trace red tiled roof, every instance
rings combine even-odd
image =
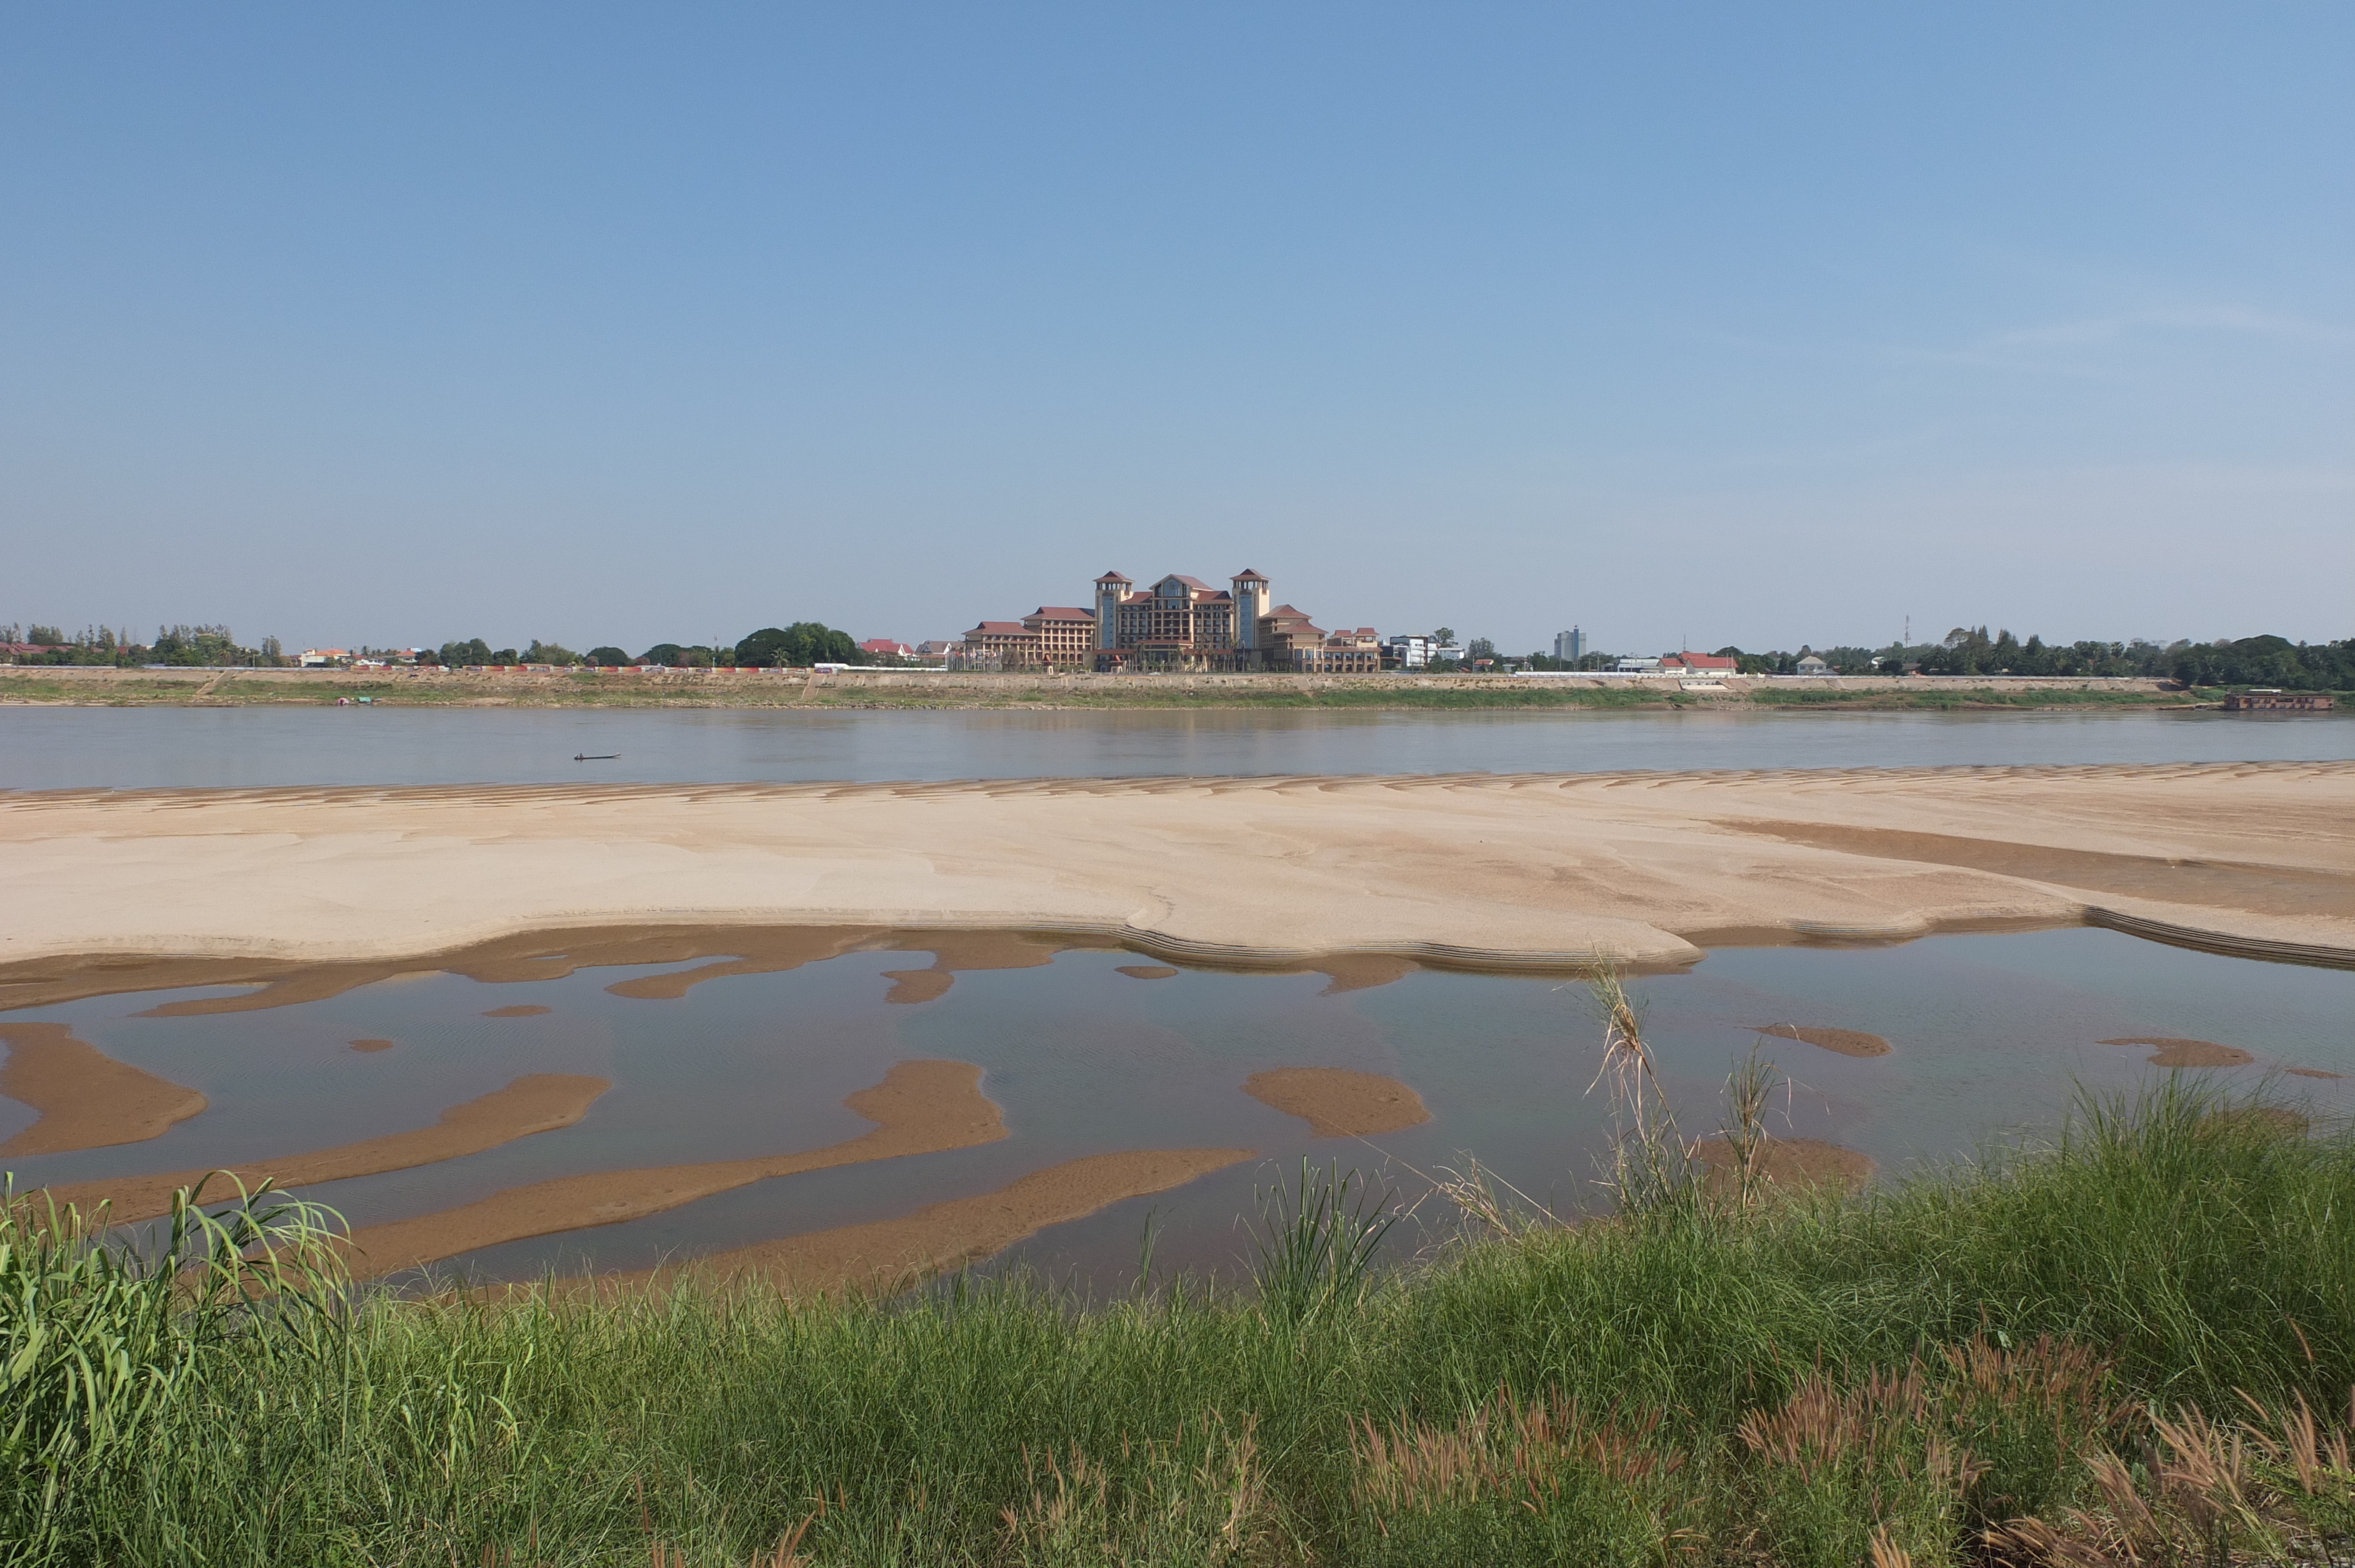
[[[1115,571],[1110,571],[1094,580],[1100,584],[1113,582],[1127,583],[1133,580]]]
[[[1032,613],[1031,619],[1092,621],[1096,619],[1093,611],[1083,608],[1042,606]]]
[[[1243,572],[1237,574],[1233,581],[1255,580],[1264,582],[1270,579],[1252,569],[1246,568]]]
[[[1028,630],[1018,621],[990,621],[985,620],[964,635],[968,637],[984,634],[1023,635]]]

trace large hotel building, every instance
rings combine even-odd
[[[995,662],[1002,668],[1063,666],[1109,671],[1152,669],[1311,673],[1373,673],[1381,668],[1381,648],[1373,628],[1327,633],[1291,605],[1270,605],[1270,579],[1247,568],[1220,591],[1194,577],[1170,574],[1140,590],[1127,577],[1111,571],[1096,580],[1093,608],[1044,606],[1018,621],[984,621],[964,636],[963,655],[967,662]]]

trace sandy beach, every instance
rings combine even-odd
[[[1637,966],[1689,964],[1707,945],[1823,939],[1900,939],[1940,930],[2101,923],[2159,937],[2331,962],[2355,962],[2355,763],[2277,763],[1657,774],[1045,780],[908,784],[64,791],[0,796],[0,875],[14,892],[0,917],[0,1008],[27,1005],[97,983],[88,966],[170,955],[188,976],[250,975],[294,993],[353,983],[316,966],[404,966],[534,932],[602,927],[595,940],[662,947],[668,930],[735,927],[802,927],[725,965],[780,967],[824,957],[851,927],[1048,932],[1125,946],[1156,959],[1326,967],[1338,985],[1373,982],[1412,962],[1503,969],[1575,965],[1601,953]],[[939,992],[954,959],[899,977],[910,1001]],[[544,954],[517,966],[536,978],[558,971]]]

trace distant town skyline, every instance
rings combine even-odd
[[[0,57],[0,620],[153,629],[200,618],[288,644],[700,641],[804,619],[918,643],[1117,562],[1247,563],[1386,634],[1448,627],[1526,652],[1576,622],[1598,650],[1881,644],[1982,624],[2064,638],[2346,637],[2355,529],[2355,11],[2328,7],[1923,10],[1199,7],[1161,14],[1028,6],[760,13],[581,6],[322,12],[133,5],[23,10]]]

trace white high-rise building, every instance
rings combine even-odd
[[[1574,626],[1571,630],[1557,633],[1553,641],[1553,656],[1559,660],[1573,662],[1582,657],[1587,649],[1587,641],[1582,630]]]

